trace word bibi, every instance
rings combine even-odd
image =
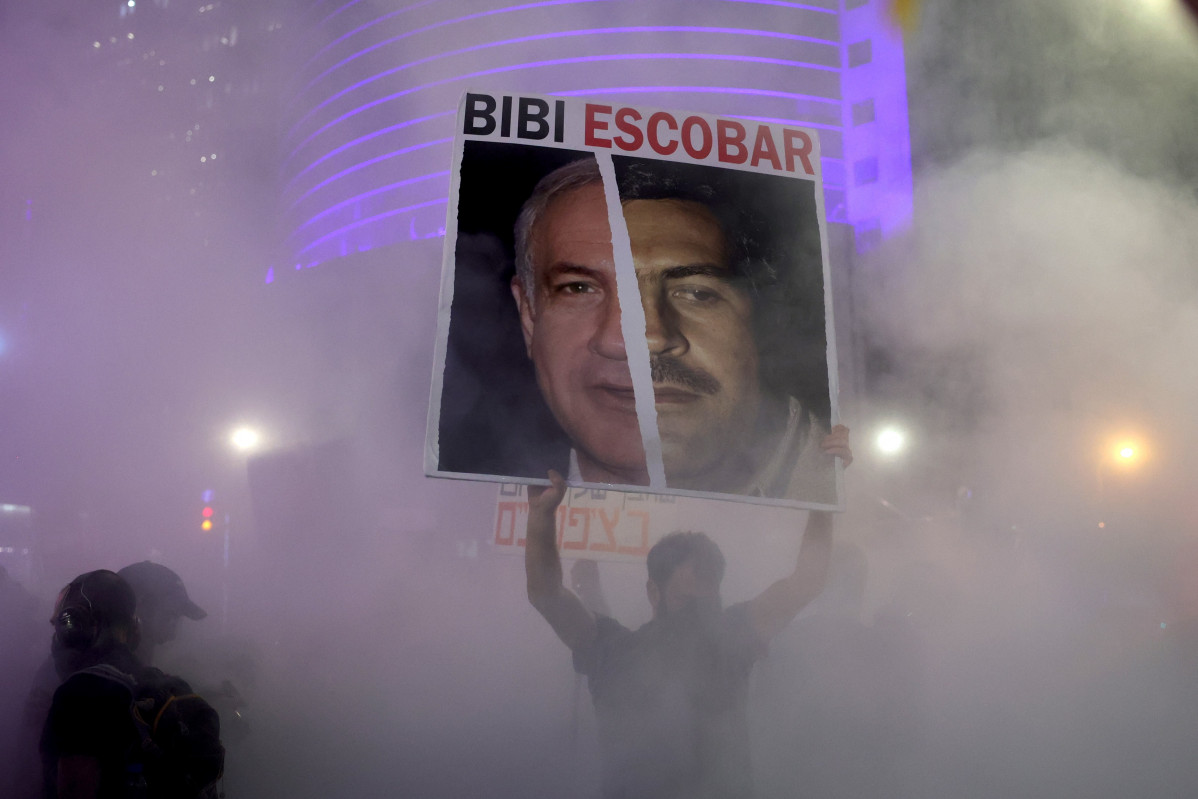
[[[700,162],[713,160],[721,164],[767,167],[779,172],[800,172],[814,177],[814,144],[810,133],[801,129],[690,114],[683,116],[671,112],[591,103],[583,105],[583,146],[676,158],[686,156]],[[484,94],[466,93],[463,134],[475,136],[509,138],[560,143],[565,142],[567,125],[567,100],[503,96],[499,98]],[[578,107],[572,102],[569,111]]]

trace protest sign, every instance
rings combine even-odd
[[[548,469],[558,469],[573,487],[726,499],[824,509],[843,508],[840,464],[820,452],[820,439],[837,420],[835,356],[818,142],[814,133],[799,126],[573,99],[469,92],[459,109],[425,461],[429,476],[544,484]]]
[[[676,528],[675,497],[668,495],[624,492],[590,488],[570,488],[556,512],[558,550],[566,557],[608,560],[643,561],[653,543]],[[497,550],[516,553],[524,550],[528,511],[527,487],[520,484],[501,484],[498,494],[492,544]]]

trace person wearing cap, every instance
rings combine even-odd
[[[97,570],[77,576],[59,594],[51,621],[54,628],[51,650],[55,670],[62,682],[54,692],[40,739],[44,794],[49,799],[76,799],[125,795],[127,752],[141,740],[130,713],[130,689],[114,679],[95,673],[104,667],[125,675],[141,671],[141,665],[134,653],[140,638],[134,590],[117,574],[108,570]]]
[[[175,640],[179,618],[186,617],[193,620],[201,620],[208,614],[191,600],[181,579],[174,571],[163,565],[146,560],[126,566],[117,572],[131,587],[137,599],[136,611],[141,627],[140,645],[134,648],[134,652],[145,665],[152,665],[156,646]]]

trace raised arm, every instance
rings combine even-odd
[[[826,581],[832,551],[833,515],[825,511],[810,511],[795,566],[791,574],[775,582],[749,603],[750,616],[754,627],[763,641],[769,641],[786,627],[801,610],[821,592]],[[841,458],[846,466],[852,462],[848,428],[838,424],[820,443],[825,456]]]
[[[578,597],[564,586],[560,557],[557,548],[555,515],[566,489],[564,481],[556,471],[550,471],[549,475],[552,485],[548,487],[528,486],[529,512],[526,536],[525,559],[528,598],[530,602],[546,620],[560,639],[573,650],[585,649],[594,641],[596,633],[595,618]]]

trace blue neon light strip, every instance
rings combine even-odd
[[[537,41],[572,37],[633,32],[668,32],[719,33],[788,39],[834,46],[835,42],[809,37],[746,29],[707,28],[672,26],[670,27],[608,28],[538,34],[491,42],[439,53],[382,71],[338,91],[311,108],[293,125],[288,138],[313,115],[328,104],[371,83],[411,68],[439,60],[491,48]],[[802,67],[819,71],[839,72],[841,67],[778,59],[771,62],[778,65]],[[677,56],[685,56],[690,54],[673,54]],[[694,54],[698,57],[705,54]]]
[[[289,208],[293,209],[308,196],[325,186],[348,175],[374,164],[418,150],[454,141],[452,137],[447,137],[413,145],[360,162],[331,176],[311,187],[292,202]]]
[[[747,89],[732,89],[720,87],[609,87],[600,89],[576,90],[561,92],[549,92],[549,96],[562,96],[581,97],[608,94],[657,93],[705,93],[768,96],[781,98],[822,102],[839,107],[842,102],[792,93],[769,90]],[[779,124],[841,132],[845,129],[843,124],[820,123],[801,119],[732,114],[723,114],[728,118]]]
[[[831,9],[824,7],[815,6],[781,0],[722,0],[725,2],[734,2],[760,5],[777,6],[828,14],[835,15],[840,12],[836,9]]]
[[[381,47],[408,37],[458,23],[495,15],[534,8],[595,2],[609,2],[613,0],[543,0],[542,2],[530,3],[499,9],[494,9],[438,22],[408,32],[375,44],[334,65],[315,77],[299,94],[306,92],[313,84],[350,61]],[[377,18],[335,39],[315,54],[305,65],[310,64],[326,51],[337,44],[386,20],[427,4],[426,2],[394,11]]]
[[[322,27],[338,15],[350,8],[359,4],[363,0],[350,0],[350,2],[346,3],[330,13],[317,24]],[[324,3],[318,2],[314,5],[318,7]],[[425,2],[433,2],[433,0],[425,0]],[[316,9],[311,10],[315,13]]]
[[[320,21],[318,25],[323,26],[347,9],[363,1],[361,0],[351,0],[351,2],[347,3],[336,10]],[[439,0],[424,0],[387,15],[385,16],[390,16],[433,4]],[[321,49],[313,58],[319,56],[327,47]]]
[[[380,187],[371,190],[354,196],[333,205],[308,219],[297,226],[297,232],[318,220],[347,206],[366,199],[406,186],[436,178],[448,178],[451,174],[449,170],[445,170],[407,179]]]
[[[827,130],[837,132],[843,132],[845,126],[813,122],[794,119],[761,116],[726,114],[730,118],[759,122]]]
[[[335,230],[316,239],[299,251],[300,256],[326,241],[350,231],[378,221],[404,213],[438,205],[445,205],[448,200],[447,196],[436,199],[392,210],[356,221],[351,224]]]
[[[289,190],[298,179],[315,167],[326,160],[339,154],[353,147],[389,133],[420,123],[446,116],[453,116],[457,111],[447,111],[413,119],[377,130],[371,133],[352,140],[326,153],[306,166],[289,180],[286,185],[285,190]]]
[[[549,96],[570,97],[578,97],[606,93],[643,93],[672,92],[717,93],[754,95],[812,101],[839,107],[843,101],[825,97],[773,90],[749,88],[715,87],[710,86],[623,86],[588,89],[546,92]]]
[[[425,89],[485,76],[544,67],[584,63],[633,60],[692,60],[740,63],[751,63],[808,68],[807,64],[779,59],[751,56],[696,54],[652,53],[617,54],[556,59],[498,67],[434,81],[379,98],[356,108],[330,121],[313,132],[292,150],[289,157],[293,157],[306,145],[323,132],[350,118],[377,106]],[[795,97],[807,97],[802,94]],[[812,95],[809,99],[818,99]]]
[[[689,26],[631,26],[627,27],[603,28],[551,32],[486,43],[443,53],[380,73],[372,79],[377,79],[412,65],[423,63],[438,58],[462,54],[502,45],[569,37],[609,34],[644,33],[700,33],[756,36],[839,47],[839,43],[833,40],[816,37],[753,29]],[[329,68],[312,80],[302,91],[306,92],[317,82],[337,69],[374,50],[409,37],[422,31],[412,31],[375,44],[350,56]],[[823,68],[839,70],[839,66]]]

